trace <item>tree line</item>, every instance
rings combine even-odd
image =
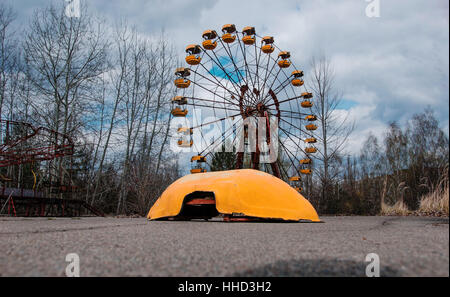
[[[32,176],[29,170],[33,169],[38,178],[38,189],[51,177],[60,185],[71,183],[79,186],[73,194],[102,209],[107,213],[134,213],[145,214],[160,192],[179,176],[178,165],[168,146],[170,117],[169,99],[175,94],[171,73],[177,66],[176,55],[172,46],[163,33],[158,36],[144,37],[124,19],[110,24],[90,14],[86,6],[82,3],[80,17],[66,17],[64,1],[35,10],[29,24],[17,24],[16,13],[4,3],[0,4],[0,116],[3,121],[27,122],[38,127],[43,126],[71,137],[75,144],[75,152],[71,158],[61,158],[46,162],[13,166],[1,169],[2,176],[7,176],[8,186],[15,187],[27,184],[29,189]]]
[[[322,206],[321,211],[326,213],[363,214],[379,214],[385,208],[396,205],[404,206],[411,211],[418,210],[420,206],[421,198],[436,190],[441,191],[448,187],[449,143],[448,138],[440,128],[439,123],[430,108],[420,113],[415,114],[403,128],[397,122],[390,122],[381,140],[371,133],[366,139],[358,156],[347,156],[339,158],[340,172],[337,178],[329,181],[328,195],[329,199]],[[320,195],[315,189],[317,200]],[[447,212],[448,210],[448,193],[447,195]]]
[[[175,51],[163,32],[158,36],[144,37],[124,19],[110,24],[90,14],[82,3],[80,17],[66,17],[64,3],[54,4],[36,10],[29,24],[17,24],[16,12],[2,2],[0,9],[0,120],[24,122],[47,127],[71,137],[75,143],[74,156],[35,164],[26,164],[0,168],[3,184],[9,187],[43,188],[53,176],[59,185],[70,183],[78,186],[74,195],[108,213],[121,214],[137,213],[144,215],[163,190],[180,175],[177,157],[169,148],[170,126],[170,99],[176,94],[171,75],[178,64]],[[358,156],[346,154],[346,145],[355,125],[348,117],[339,117],[336,112],[342,101],[342,94],[334,83],[335,75],[331,62],[324,56],[312,58],[310,66],[311,73],[306,84],[314,95],[315,103],[313,110],[319,122],[319,128],[316,132],[318,152],[315,157],[313,175],[303,177],[304,193],[320,213],[378,214],[384,205],[403,203],[410,209],[417,209],[422,196],[439,187],[446,186],[441,181],[448,171],[448,140],[430,109],[414,115],[405,127],[390,122],[382,140],[369,134]],[[217,152],[211,161],[213,171],[231,169],[236,165],[234,153]],[[37,184],[33,184],[33,174],[37,174]],[[62,198],[63,193],[52,193]]]
[[[385,213],[384,209],[401,207],[413,211],[419,208],[422,198],[431,193],[447,191],[447,196],[438,198],[445,201],[448,215],[448,191],[449,139],[441,129],[438,121],[430,108],[416,114],[402,127],[396,122],[386,123],[388,127],[381,140],[372,134],[367,136],[359,154],[349,154],[347,150],[348,140],[355,127],[355,123],[350,120],[348,116],[340,116],[338,111],[341,107],[343,94],[335,84],[335,72],[330,59],[323,55],[311,58],[310,65],[311,74],[306,83],[314,96],[313,113],[317,116],[319,129],[313,135],[319,140],[315,146],[319,149],[313,158],[313,173],[302,177],[303,188],[302,192],[321,214],[367,214],[371,215]],[[211,170],[234,169],[234,152],[216,152],[213,156]]]

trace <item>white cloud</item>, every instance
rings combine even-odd
[[[170,0],[141,1],[137,0],[121,1],[90,1],[90,8],[112,20],[125,16],[131,24],[135,24],[142,34],[155,35],[163,28],[180,54],[180,60],[184,59],[184,46],[191,43],[200,43],[203,30],[212,29],[219,31],[224,23],[234,23],[239,30],[248,25],[255,26],[258,35],[274,35],[277,46],[291,52],[293,61],[297,67],[308,71],[310,57],[324,52],[332,59],[336,73],[336,87],[343,91],[344,98],[358,104],[349,110],[350,118],[356,120],[356,129],[349,142],[349,150],[356,153],[369,131],[380,137],[389,121],[397,120],[402,124],[415,113],[422,112],[426,106],[431,106],[447,134],[449,129],[449,84],[449,17],[449,2],[440,0],[411,0],[381,1],[381,18],[369,18],[365,16],[366,0],[327,1],[323,0],[309,1],[291,0],[279,2],[266,0],[250,1],[224,0],[211,1],[189,0],[180,1]],[[15,0],[14,4],[20,18],[29,18],[31,10],[49,1],[35,1]]]

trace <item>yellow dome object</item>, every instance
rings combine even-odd
[[[222,35],[222,40],[226,43],[232,43],[236,40],[236,36],[231,34],[232,33],[226,33]]]
[[[205,50],[213,50],[217,47],[217,43],[215,40],[214,42],[211,40],[206,40],[202,42],[202,45]]]
[[[228,215],[239,214],[244,216],[268,219],[279,219],[291,221],[306,220],[314,222],[321,222],[313,206],[296,190],[283,181],[267,173],[251,169],[241,169],[228,171],[210,172],[199,174],[187,175],[174,182],[165,190],[149,211],[147,218],[151,220],[177,217],[181,212],[186,196],[197,193],[211,192],[215,199],[215,207],[218,213]]]

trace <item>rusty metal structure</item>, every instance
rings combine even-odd
[[[76,198],[77,187],[73,184],[71,164],[73,164],[74,144],[70,137],[54,130],[44,127],[36,127],[29,123],[0,119],[0,215],[5,214],[16,216],[78,216],[88,213],[103,216],[102,212],[89,205],[84,201]]]

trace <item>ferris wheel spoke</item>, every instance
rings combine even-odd
[[[235,70],[237,78],[240,80],[244,81],[246,85],[248,82],[246,78],[242,75],[241,71],[238,67],[234,58],[233,55],[231,48],[229,44],[224,44],[221,38],[219,38],[220,43],[221,43],[223,48],[228,56]],[[220,62],[220,61],[215,52],[213,52],[213,53],[218,61]],[[240,75],[240,79],[239,78]]]
[[[213,74],[212,76],[216,79],[217,83],[213,81],[205,76],[196,71],[191,69],[191,71],[203,78],[212,83],[213,84],[217,84],[225,90],[232,94],[236,95],[236,93],[234,93],[223,85]],[[202,66],[207,70],[204,66],[203,64],[199,64]]]
[[[245,44],[244,47],[241,43],[241,41],[239,37],[238,40],[239,47],[241,50],[242,55],[243,53],[244,68],[250,80],[251,85],[252,85],[255,91],[256,88],[255,83],[252,78],[252,74],[250,70],[248,62],[247,61]],[[258,99],[252,89],[251,92],[248,94],[251,94],[251,100],[250,98],[251,104],[257,104],[258,100]],[[247,80],[247,84],[248,86],[248,82]]]
[[[282,70],[281,68],[280,68],[275,76],[275,77],[270,86],[268,90],[270,91],[277,80],[277,78],[279,74]],[[262,98],[266,98],[269,94],[267,94]]]
[[[252,85],[252,86],[256,86],[255,85],[252,79],[248,65],[246,55],[246,53],[245,44],[244,47],[242,46],[240,38],[237,38],[238,42],[240,48],[242,53],[243,53],[244,64],[245,70],[246,68],[246,73],[248,73],[248,76]]]
[[[237,77],[241,76],[242,81],[244,81],[247,86],[248,84],[248,80],[242,75],[241,71],[237,65],[232,53],[231,48],[229,44],[224,44],[221,39],[219,39],[223,46],[223,48],[227,54],[229,58],[232,63],[235,70],[236,74]],[[245,101],[246,105],[251,105],[251,102],[246,98],[250,98],[248,97],[242,99]],[[216,57],[217,58],[216,54],[214,52],[214,54]]]
[[[202,85],[197,82],[193,81],[191,81],[193,84],[211,93],[216,96],[221,98],[229,103],[234,105],[234,103],[226,98],[225,96],[218,95],[218,94]]]
[[[229,74],[220,62],[215,52],[213,52],[213,53],[217,60],[213,59],[207,52],[208,51],[204,51],[212,61],[219,67],[228,78],[229,82],[230,81],[234,88],[237,94],[238,92],[238,90],[235,84],[234,80]],[[208,72],[210,73],[203,64],[201,64],[204,69]],[[215,75],[211,75],[214,76],[215,78]]]
[[[185,96],[186,99],[194,100],[195,101],[210,102],[214,104],[222,104],[225,106],[230,106],[230,105],[234,107],[239,105],[236,103],[232,103],[222,102],[214,100],[202,98],[195,97],[189,96]],[[210,106],[211,108],[216,107],[215,105],[214,106]]]
[[[284,122],[285,122],[291,126],[293,127],[291,128],[297,129],[308,137],[313,137],[320,141],[324,141],[323,140],[319,135],[314,134],[309,131],[305,131],[297,126],[294,125],[290,122],[282,118],[279,118]]]
[[[311,137],[313,136],[312,133],[309,133],[305,131],[297,126],[296,126],[290,122],[284,119],[285,118],[280,118],[282,121],[290,125],[292,128],[300,130],[300,132],[304,133],[306,135]]]
[[[192,127],[192,129],[200,128],[204,126],[208,125],[221,121],[231,118],[233,118],[240,115],[240,113],[236,113],[238,114],[235,114],[221,118],[207,123],[202,124]]]
[[[281,113],[285,113],[286,115],[286,113],[296,116],[304,117],[310,114],[307,114],[295,111],[283,110],[279,110]],[[274,111],[278,111],[278,110],[270,109],[268,110]],[[303,118],[298,118],[301,119],[305,119]]]
[[[256,65],[256,75],[258,90],[260,90],[259,70],[259,64],[262,51],[260,46],[259,49],[259,55],[257,54],[257,50],[256,41],[254,44],[255,53]],[[260,99],[260,95],[258,95],[258,100]]]
[[[238,78],[239,80],[239,75],[243,81],[247,84],[248,84],[247,80],[245,79],[240,71],[237,66],[230,48],[229,44],[224,44],[221,38],[219,38],[220,43],[221,43],[223,48],[230,59],[235,69],[236,73],[236,75]],[[213,52],[213,53],[218,61],[220,62],[220,61],[215,52]]]
[[[220,144],[225,144],[222,142],[223,138],[226,138],[226,134],[231,132],[231,136],[234,130],[234,125],[233,125],[230,127],[222,133],[220,139],[214,141],[200,153],[202,155],[207,151],[209,152],[205,155],[211,154]],[[213,148],[210,150],[209,151],[207,150],[211,147]],[[214,143],[219,142],[216,144]]]
[[[270,89],[269,92],[272,91],[273,93],[273,94],[277,95],[281,92],[288,86],[290,85],[290,81],[289,78],[288,78],[277,86],[274,90]],[[263,99],[262,101],[265,102],[270,98],[271,94],[268,93]]]
[[[296,143],[291,137],[290,135],[293,135],[289,132],[288,132],[285,130],[281,128],[279,128],[280,130],[284,132],[284,133],[297,147],[304,155],[308,156],[310,155],[299,146]],[[316,151],[323,157],[323,155],[321,151],[319,150]]]
[[[266,83],[277,63],[273,60],[273,57],[271,60],[271,54],[269,54],[267,59],[267,63],[266,67],[265,76],[262,88],[261,87],[262,92],[264,92],[266,85]],[[274,62],[270,70],[270,73],[268,69],[271,61],[274,61]]]
[[[291,81],[290,76],[286,75],[286,73],[280,68],[277,74],[274,79],[270,88],[268,94],[267,93],[263,99],[263,100],[265,103],[268,99],[270,94],[271,97],[277,96],[280,92],[285,91],[286,93],[286,87],[288,87],[290,85]],[[278,77],[281,71],[284,75],[286,77],[284,81],[281,81]],[[274,86],[277,81],[280,84],[275,88],[273,90],[273,86]]]
[[[286,154],[290,161],[292,166],[296,169],[297,168],[296,164],[292,159],[290,155],[291,154],[294,159],[294,160],[298,162],[299,160],[298,161],[294,154],[292,154],[293,153],[289,151],[283,143],[283,141],[279,141],[279,142],[286,153]]]
[[[196,107],[206,107],[222,110],[237,111],[241,111],[238,109],[232,109],[225,107],[221,107],[215,106],[213,107],[209,105],[196,104],[192,103],[187,103],[184,105],[188,105]]]
[[[254,96],[253,92],[250,92],[248,96],[244,97],[243,96],[243,100],[248,107],[256,102],[255,94]],[[251,79],[250,75],[249,75],[248,71],[245,70],[245,66],[244,65],[244,70],[238,70],[236,67],[236,71],[240,73],[243,78],[241,71],[246,71],[243,73],[247,74],[244,76]],[[248,87],[249,83],[247,78],[246,80],[244,80],[246,86]],[[233,62],[235,66],[237,62]],[[230,47],[228,44],[227,46],[230,48]],[[231,55],[231,59],[233,59]],[[244,86],[240,86],[241,88]],[[231,52],[231,49],[230,50]],[[245,64],[245,61],[244,62]]]
[[[280,127],[278,127],[279,129],[280,130],[295,144],[297,148],[305,154],[307,153],[299,146],[300,145],[296,143],[296,141],[292,139],[291,135],[295,136],[293,137],[297,137],[298,136],[291,134],[293,133],[289,132],[286,130]]]
[[[296,96],[294,97],[289,98],[279,101],[278,104],[279,104],[291,101],[293,100],[302,98],[304,96]],[[276,103],[273,103],[265,105],[266,107],[270,107],[271,106],[276,105]]]

